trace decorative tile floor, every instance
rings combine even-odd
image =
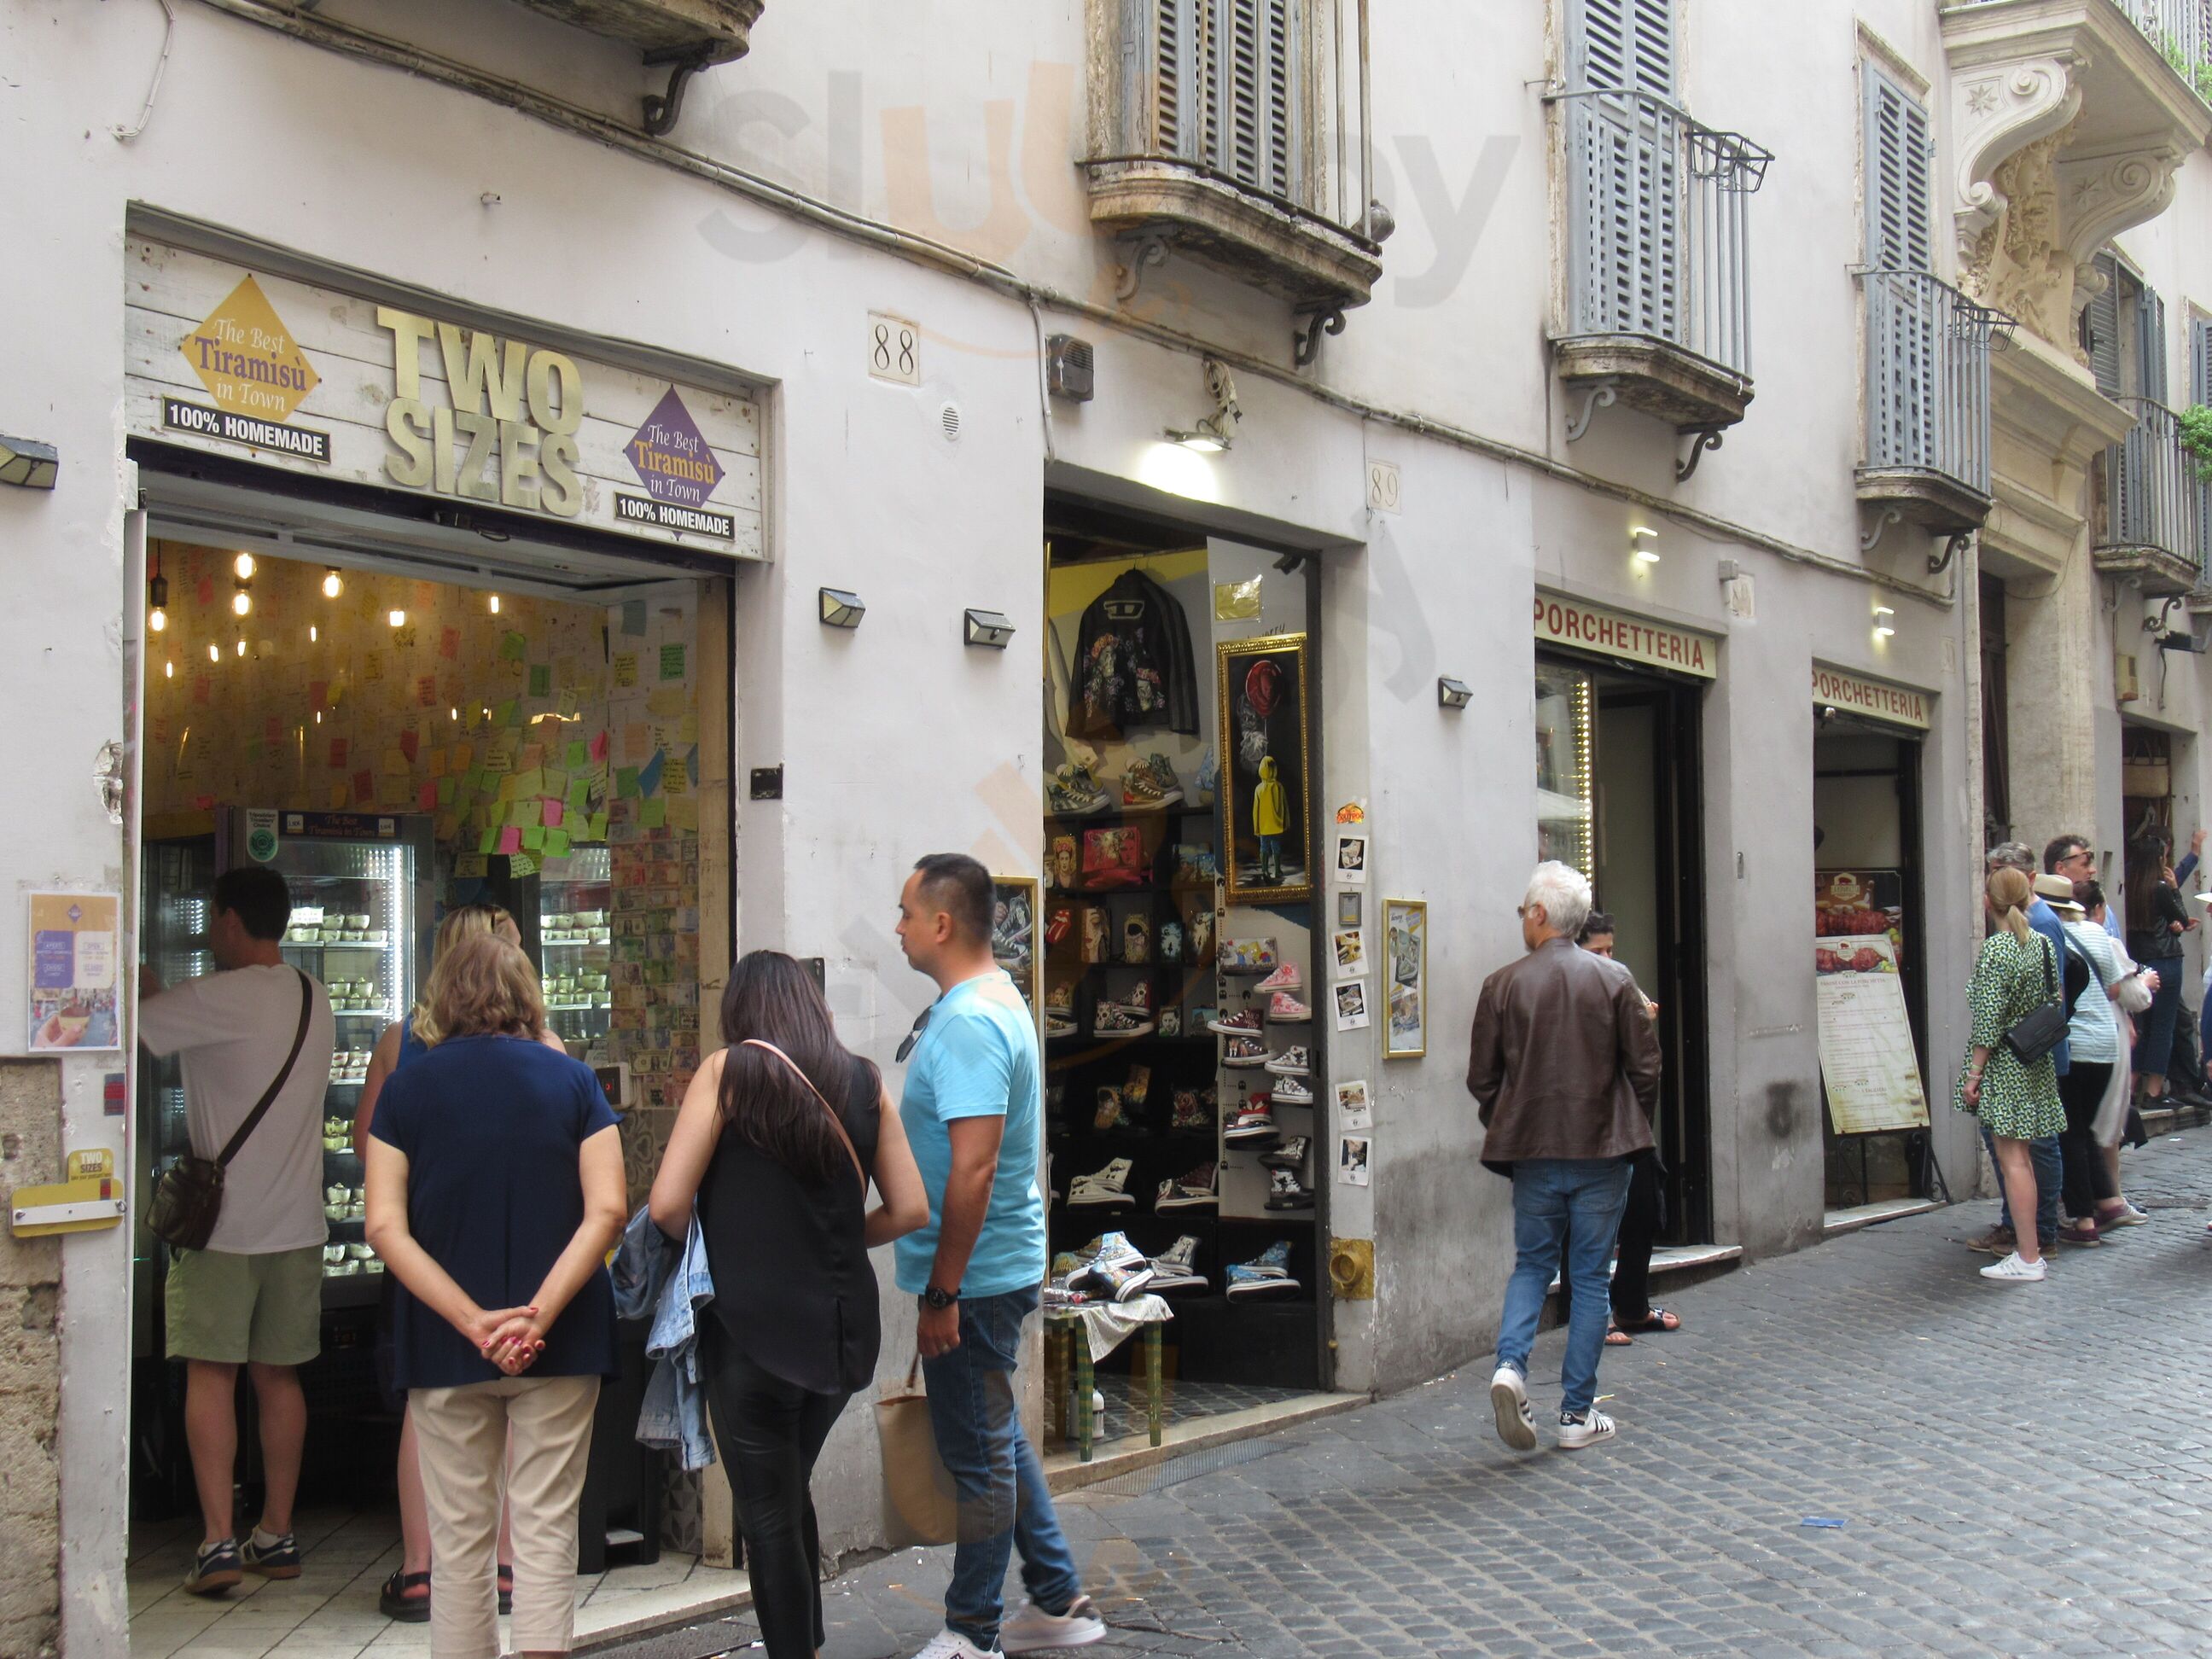
[[[378,1589],[398,1562],[397,1516],[386,1510],[302,1512],[295,1528],[304,1552],[304,1574],[294,1582],[268,1582],[251,1577],[224,1597],[201,1599],[185,1594],[180,1581],[198,1540],[197,1523],[189,1520],[135,1528],[128,1571],[132,1659],[216,1656],[222,1659],[355,1659],[429,1654],[428,1626],[394,1624],[378,1613]],[[658,1564],[618,1567],[577,1580],[579,1644],[664,1624],[708,1616],[746,1597],[744,1574],[702,1566],[692,1557],[665,1553]]]

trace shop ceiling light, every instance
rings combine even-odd
[[[387,618],[389,625],[396,629],[405,625],[406,614],[404,609],[395,607],[389,611]]]
[[[335,567],[327,569],[321,585],[321,590],[325,598],[334,599],[339,597],[343,590],[343,582],[339,572]]]
[[[211,641],[207,647],[210,661],[216,663],[220,663],[220,654],[219,647]]]
[[[964,611],[963,637],[966,644],[1004,650],[1016,630],[1011,620],[1003,614],[990,611],[970,608]]]
[[[58,474],[58,450],[52,446],[30,440],[0,435],[0,483],[30,489],[53,489]]]
[[[1458,709],[1466,708],[1472,699],[1472,690],[1465,682],[1448,676],[1438,678],[1437,687],[1440,707]]]
[[[174,673],[174,659],[171,659],[165,661],[165,678],[173,678]]]
[[[246,644],[245,640],[241,635],[235,642],[235,654],[241,658],[246,654]]]
[[[242,580],[237,584],[231,605],[234,615],[242,618],[249,615],[252,610],[252,600],[249,584]]]
[[[1632,556],[1636,562],[1647,566],[1653,566],[1660,562],[1660,554],[1650,544],[1656,539],[1657,532],[1649,527],[1637,526],[1630,531]]]
[[[824,625],[849,629],[858,629],[866,612],[866,606],[858,595],[850,592],[825,587],[818,589],[819,619]]]
[[[235,555],[234,562],[234,574],[240,581],[251,580],[256,572],[256,562],[249,552],[240,551]]]
[[[309,631],[311,644],[319,641],[319,630],[317,625],[311,623]]]
[[[500,613],[501,606],[501,598],[495,592],[488,595],[488,608],[490,614],[496,615]]]

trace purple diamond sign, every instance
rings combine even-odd
[[[672,386],[625,446],[631,464],[648,493],[657,501],[692,507],[704,507],[721,479],[723,470]]]

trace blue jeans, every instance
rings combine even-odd
[[[1061,1612],[1079,1595],[1079,1579],[1055,1512],[1039,1459],[1020,1423],[1013,1382],[1023,1320],[1038,1306],[1038,1291],[1028,1290],[960,1301],[960,1345],[948,1353],[922,1362],[935,1442],[957,1490],[960,1511],[953,1570],[946,1594],[946,1626],[986,1651],[994,1649],[1003,1612],[1003,1587],[1011,1554],[1018,1547],[1023,1559],[1023,1581],[1031,1600],[1049,1612]]]
[[[1551,1281],[1566,1255],[1564,1274],[1572,1293],[1563,1370],[1563,1411],[1578,1414],[1589,1409],[1593,1401],[1608,1311],[1607,1265],[1631,1182],[1631,1167],[1622,1159],[1530,1159],[1514,1165],[1513,1195],[1516,1261],[1504,1295],[1497,1361],[1527,1374],[1528,1356]]]
[[[2037,1233],[2039,1244],[2046,1246],[2055,1243],[2059,1223],[2060,1201],[2063,1183],[2063,1161],[2061,1140],[2056,1136],[2034,1139],[2029,1142],[2038,1195]],[[2000,1178],[2001,1224],[2010,1231],[2014,1225],[2007,1198]],[[1981,1135],[1994,1167],[1996,1164],[1995,1139],[1985,1127]]]

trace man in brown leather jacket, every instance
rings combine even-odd
[[[1613,1436],[1615,1425],[1593,1405],[1606,1325],[1607,1262],[1630,1182],[1629,1156],[1650,1146],[1660,1069],[1659,1050],[1644,1000],[1626,969],[1573,943],[1592,905],[1589,883],[1573,867],[1550,861],[1537,866],[1519,912],[1528,954],[1485,981],[1474,1020],[1468,1084],[1486,1131],[1481,1162],[1513,1180],[1516,1264],[1505,1292],[1492,1395],[1499,1437],[1516,1449],[1533,1449],[1538,1443],[1526,1388],[1527,1361],[1552,1278],[1564,1267],[1573,1292],[1562,1380],[1559,1445],[1572,1450]]]

